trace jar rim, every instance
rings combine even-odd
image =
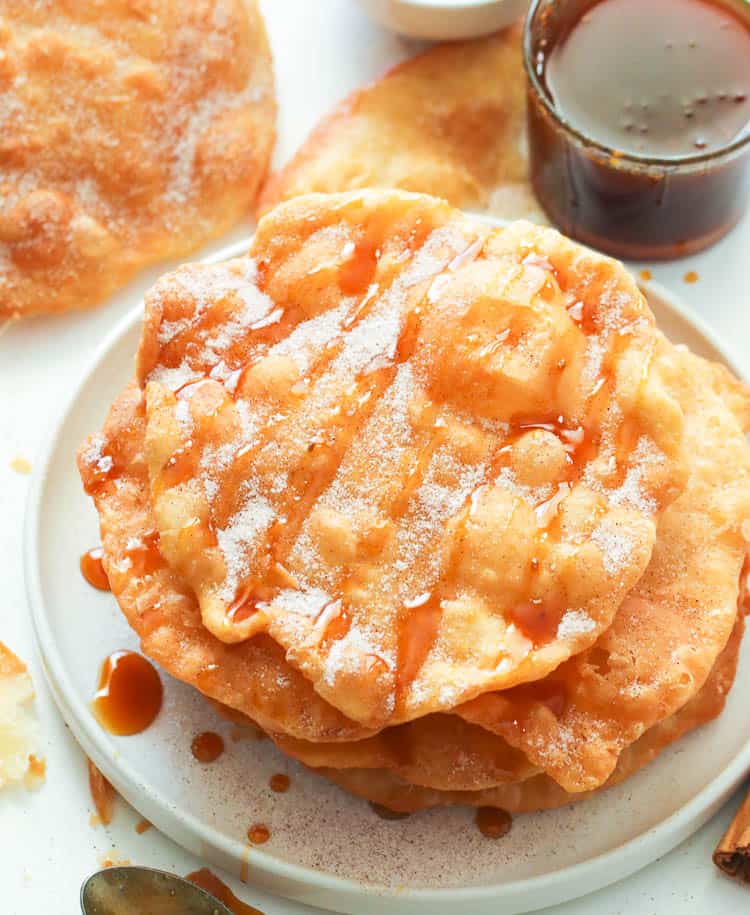
[[[675,169],[688,168],[708,164],[744,149],[750,146],[750,119],[743,133],[730,143],[707,152],[672,157],[641,155],[636,153],[624,152],[594,139],[574,126],[567,118],[556,109],[544,87],[537,72],[534,59],[535,53],[533,35],[533,26],[541,5],[547,0],[532,0],[524,25],[523,34],[523,61],[528,83],[552,120],[579,144],[587,149],[596,151],[609,158],[614,159],[619,163],[643,167],[659,167]],[[750,31],[750,20],[747,27]]]

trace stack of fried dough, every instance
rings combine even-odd
[[[500,229],[475,221],[435,198],[398,191],[367,191],[293,198],[262,218],[248,255],[226,263],[187,265],[161,279],[148,295],[135,378],[113,405],[102,431],[84,442],[78,458],[83,481],[99,512],[105,565],[114,594],[147,655],[238,717],[252,719],[284,751],[356,795],[404,812],[444,804],[490,805],[517,812],[561,805],[628,777],[680,736],[719,714],[734,677],[742,631],[743,567],[750,537],[749,393],[728,371],[673,345],[658,330],[645,298],[624,267],[553,232],[524,222]]]

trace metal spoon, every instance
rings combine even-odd
[[[230,910],[209,893],[192,883],[173,874],[145,867],[125,866],[104,869],[90,876],[84,883],[81,890],[81,908],[84,915],[231,915]]]

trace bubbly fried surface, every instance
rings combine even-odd
[[[274,137],[275,105],[271,60],[265,28],[255,0],[140,0],[136,2],[57,0],[31,4],[28,0],[0,0],[0,318],[95,305],[142,267],[157,260],[186,253],[225,231],[250,210],[269,160]]]
[[[8,784],[21,781],[29,771],[30,757],[35,740],[36,726],[29,709],[34,696],[34,691],[31,679],[24,664],[20,660],[7,646],[0,642],[0,789]]]
[[[436,199],[393,191],[297,198],[262,220],[249,257],[225,264],[188,266],[166,277],[150,292],[137,374],[146,392],[146,458],[160,553],[198,596],[204,626],[227,645],[267,632],[323,698],[367,729],[444,711],[483,692],[538,679],[596,640],[649,563],[658,514],[682,490],[682,411],[660,377],[653,315],[622,265],[526,222],[501,230],[475,223]],[[107,486],[124,470],[115,454],[98,485]]]
[[[737,612],[738,585],[747,545],[741,524],[750,516],[750,456],[740,426],[746,415],[748,392],[724,370],[663,341],[658,352],[662,373],[683,408],[690,474],[684,494],[661,516],[652,560],[645,574],[618,610],[612,625],[591,648],[562,665],[544,680],[508,691],[485,694],[456,710],[459,715],[498,734],[497,744],[480,732],[460,733],[448,716],[433,716],[356,743],[316,743],[273,737],[282,749],[311,767],[387,769],[406,782],[432,788],[463,790],[468,780],[463,764],[463,744],[471,742],[473,757],[470,769],[480,778],[501,777],[496,784],[527,779],[530,764],[542,768],[568,792],[594,790],[612,776],[622,753],[647,730],[675,713],[699,691],[731,631]],[[524,753],[508,757],[504,738]],[[536,780],[553,797],[546,780]],[[502,758],[501,771],[490,768]]]
[[[317,772],[351,793],[394,810],[408,813],[431,807],[449,805],[490,806],[502,808],[512,813],[523,813],[558,807],[590,797],[594,791],[570,794],[545,773],[513,784],[502,784],[496,787],[477,791],[442,791],[407,782],[391,769],[340,769],[320,768]],[[692,730],[718,716],[722,710],[734,679],[744,620],[739,616],[729,641],[719,657],[703,687],[682,709],[650,729],[624,751],[608,780],[599,791],[623,781],[657,757],[666,747]]]
[[[270,178],[262,193],[258,211],[266,212],[281,201],[309,192],[333,192],[368,187],[393,187],[439,196],[460,208],[480,210],[509,219],[522,218],[546,221],[529,185],[525,133],[525,77],[521,57],[520,26],[476,41],[439,45],[390,70],[383,77],[346,97],[314,130],[288,165]]]
[[[203,626],[195,596],[167,565],[158,548],[158,539],[149,500],[147,469],[144,456],[145,416],[142,392],[132,382],[113,404],[100,435],[92,436],[79,453],[79,467],[86,486],[92,491],[100,519],[104,564],[112,591],[131,627],[140,637],[143,651],[172,675],[197,687],[207,696],[243,712],[267,730],[279,730],[304,739],[353,739],[369,733],[349,720],[319,697],[301,674],[285,663],[282,649],[268,637],[261,636],[233,646],[219,641]],[[123,472],[107,485],[100,485],[101,475],[111,469],[108,458],[116,459]]]
[[[729,387],[723,371],[692,354],[668,344],[660,346],[658,358],[666,384],[681,404],[685,415],[685,439],[690,471],[685,491],[660,518],[656,545],[648,570],[620,607],[610,628],[600,637],[595,646],[563,664],[544,682],[505,693],[486,693],[458,711],[461,715],[503,736],[570,792],[595,788],[609,777],[621,752],[647,729],[682,707],[702,685],[730,633],[736,613],[739,580],[748,545],[745,526],[750,515],[750,453],[740,423],[744,421],[747,398],[738,385]],[[722,394],[735,393],[727,403],[716,390]]]

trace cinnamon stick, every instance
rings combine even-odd
[[[728,875],[746,884],[750,884],[750,790],[733,820],[714,852],[713,859],[715,865]]]

